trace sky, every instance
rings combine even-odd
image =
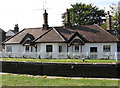
[[[71,4],[80,3],[92,4],[100,9],[105,9],[106,12],[110,10],[110,9],[109,5],[116,4],[120,1],[120,0],[0,0],[0,28],[4,30],[5,31],[12,29],[13,31],[15,24],[18,24],[20,29],[21,30],[25,28],[31,28],[42,27],[43,21],[43,14],[44,10],[42,9],[46,9],[48,13],[48,25],[51,26],[62,26],[62,21],[61,14],[65,12],[66,10],[66,8],[71,8]]]

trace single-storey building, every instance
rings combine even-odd
[[[65,26],[55,27],[49,27],[47,19],[48,18],[47,16],[48,14],[45,9],[45,13],[43,14],[44,18],[44,22],[43,27],[39,28],[28,28],[24,29],[10,38],[8,39],[4,42],[5,46],[5,56],[14,57],[18,57],[37,58],[83,58],[88,57],[86,58],[96,59],[107,58],[114,59],[114,55],[116,51],[117,53],[117,42],[119,42],[119,40],[108,32],[99,26],[97,25],[87,25],[75,26],[71,26],[69,22],[69,12],[67,9],[66,17],[66,21]]]

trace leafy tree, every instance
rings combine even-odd
[[[71,25],[75,26],[76,24],[76,26],[83,25],[91,25],[96,24],[100,25],[104,23],[105,19],[102,19],[102,17],[105,17],[105,13],[104,10],[99,10],[98,7],[94,6],[91,4],[85,5],[87,4],[82,3],[84,4],[80,3],[77,3],[72,5],[71,4],[72,8],[68,9],[70,13],[70,21]],[[65,13],[62,14],[63,24],[65,24]]]
[[[112,29],[114,30],[114,34],[119,38],[120,38],[120,8],[118,7],[120,7],[118,3],[118,6],[110,6],[112,15]],[[120,3],[120,2],[119,1],[119,3]]]

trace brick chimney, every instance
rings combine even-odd
[[[43,26],[43,30],[47,30],[49,26],[48,23],[48,14],[45,9],[45,13],[43,15],[43,22],[44,20]]]
[[[16,33],[19,32],[19,28],[17,23],[14,28],[14,32]]]
[[[65,22],[65,27],[66,27],[70,28],[71,24],[70,26],[70,13],[68,9],[66,9]]]
[[[106,30],[109,32],[113,31],[111,29],[111,15],[110,15],[108,10],[106,17]]]

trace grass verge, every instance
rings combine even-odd
[[[32,59],[18,58],[1,58],[1,60],[6,61],[14,61],[27,62],[49,62],[62,63],[115,63],[115,60],[103,60],[89,59],[85,59],[85,62],[82,62],[82,59]]]
[[[56,78],[52,79],[53,78],[47,79],[49,78],[42,76],[44,77],[29,77],[26,75],[21,75],[23,76],[18,75],[4,74],[2,76],[2,86],[118,86],[118,80],[108,80],[92,79],[84,79],[86,78],[81,79],[77,79],[63,78],[58,78],[60,79]]]

